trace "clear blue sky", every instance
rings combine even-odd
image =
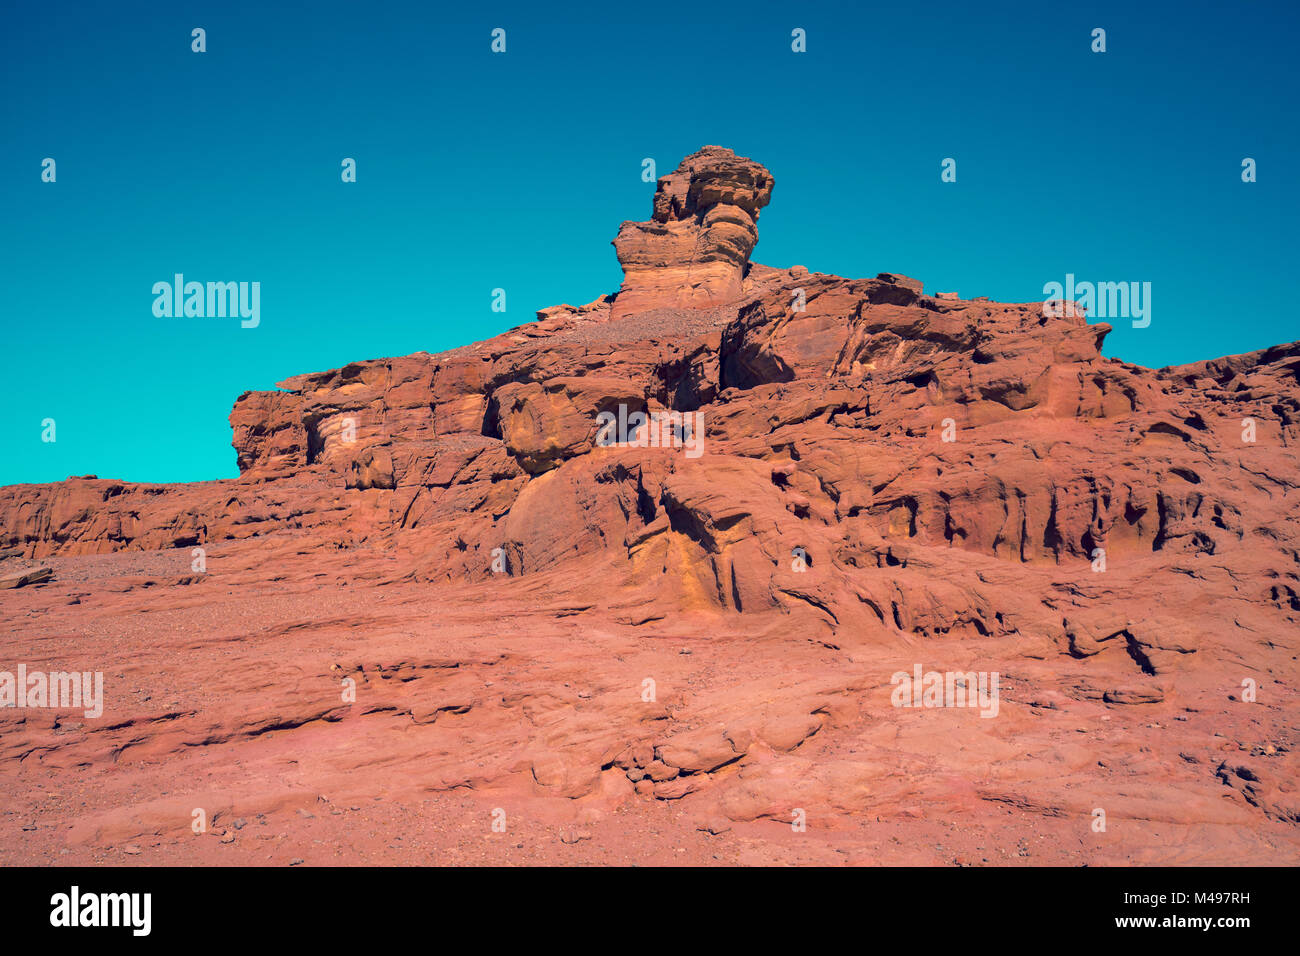
[[[1152,325],[1137,331],[1120,322],[1105,352],[1154,367],[1239,352],[1300,338],[1292,296],[1300,215],[1296,3],[902,3],[584,4],[556,12],[539,3],[460,4],[450,13],[433,3],[7,3],[0,28],[0,272],[7,387],[0,423],[0,483],[58,480],[75,473],[160,482],[235,476],[227,413],[240,392],[360,359],[441,350],[498,333],[561,301],[577,304],[617,288],[621,274],[610,243],[621,220],[648,218],[653,185],[641,182],[641,159],[654,157],[661,175],[702,144],[723,144],[766,164],[777,178],[773,201],[762,215],[755,261],[861,277],[892,270],[924,280],[927,290],[1034,302],[1050,280],[1151,281]],[[180,272],[190,279],[260,281],[261,327],[241,330],[237,319],[155,319],[151,286]],[[358,160],[358,183],[340,182],[342,158]],[[489,52],[492,28],[507,29],[507,53]],[[191,28],[207,29],[207,53],[191,53]],[[1258,160],[1258,183],[1241,182],[1242,158]],[[1092,28],[1107,29],[1107,53],[1090,52]],[[808,53],[791,53],[792,28],[807,30]],[[957,159],[958,182],[940,183],[943,158]],[[41,443],[41,419],[57,420],[57,443]],[[507,313],[490,311],[494,287],[507,289]],[[41,183],[43,158],[57,160],[57,183]]]

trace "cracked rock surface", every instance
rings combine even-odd
[[[773,179],[761,165],[709,146],[660,181],[650,222],[624,224],[615,243],[626,277],[617,295],[541,311],[538,321],[450,352],[361,361],[241,395],[230,414],[239,478],[186,484],[134,484],[90,476],[0,489],[0,580],[0,634],[0,670],[102,671],[103,716],[71,708],[0,708],[0,862],[825,863],[1300,863],[1296,692],[1300,597],[1300,343],[1153,371],[1101,354],[1108,328],[1078,311],[927,295],[921,282],[894,273],[858,280],[749,262]],[[997,707],[898,706],[897,677],[922,672],[998,675]],[[600,415],[620,411],[672,421],[678,441],[599,441]]]

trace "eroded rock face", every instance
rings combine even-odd
[[[757,221],[761,209],[769,203],[774,181],[768,169],[723,147],[707,146],[683,160],[675,172],[659,179],[651,222],[624,222],[613,244],[626,276],[613,306],[616,317],[657,308],[699,308],[726,304],[740,299],[749,258],[758,240]]]
[[[861,280],[746,263],[772,180],[761,166],[708,147],[659,184],[653,223],[625,225],[618,243],[628,278],[617,299],[543,310],[537,322],[450,352],[360,362],[241,396],[230,415],[240,478],[184,485],[134,484],[90,478],[0,491],[0,576],[24,576],[36,558],[54,574],[7,592],[1,624],[21,642],[37,618],[108,659],[143,660],[158,701],[215,669],[233,683],[221,700],[145,721],[120,699],[111,726],[75,737],[37,723],[4,724],[5,761],[83,767],[124,750],[183,762],[205,740],[230,755],[225,788],[246,788],[239,773],[264,729],[314,725],[297,746],[326,748],[332,723],[343,719],[334,667],[357,677],[372,695],[355,729],[370,748],[321,761],[312,785],[344,792],[490,788],[605,807],[642,799],[683,801],[713,832],[803,807],[824,826],[915,816],[932,805],[996,830],[1009,808],[1060,827],[1060,846],[1076,846],[1098,804],[1122,820],[1178,825],[1178,846],[1118,839],[1108,851],[1054,861],[1230,862],[1248,844],[1297,861],[1293,699],[1300,604],[1300,533],[1293,518],[1300,477],[1300,343],[1154,371],[1101,355],[1107,327],[1070,310],[925,295],[921,282],[892,273]],[[891,707],[890,676],[919,662],[928,669],[1000,671],[1005,689],[999,719]],[[601,414],[658,416],[672,440],[650,444],[648,425],[611,444],[597,442]],[[125,819],[105,809],[85,839],[161,826],[171,811],[148,807]],[[265,787],[247,798],[270,813],[290,804]],[[191,548],[210,552],[207,572],[190,570]],[[658,699],[642,697],[646,677],[658,682]],[[1241,700],[1248,680],[1261,704]]]
[[[1189,555],[1206,565],[1264,567],[1287,615],[1287,595],[1300,591],[1291,557],[1300,544],[1276,501],[1300,483],[1295,443],[1300,414],[1300,344],[1154,372],[1100,355],[1108,326],[1031,305],[927,298],[919,282],[892,273],[861,280],[754,265],[741,302],[711,309],[662,309],[620,316],[608,301],[543,310],[537,323],[453,352],[368,361],[288,379],[277,392],[246,392],[230,414],[241,478],[173,487],[88,479],[6,489],[0,504],[0,543],[28,558],[174,547],[293,531],[336,544],[380,545],[418,553],[411,573],[424,580],[486,578],[498,547],[513,556],[512,568],[549,571],[575,555],[600,554],[641,578],[659,569],[653,604],[742,611],[767,607],[808,614],[827,640],[861,643],[896,633],[1015,634],[1028,611],[1013,593],[993,593],[984,579],[954,591],[981,563],[1086,570],[1099,549],[1113,562],[1135,557],[1176,591],[1184,581],[1172,569]],[[706,148],[661,183],[655,212],[669,224],[725,204],[747,215],[766,202],[771,181],[757,164]],[[665,435],[698,415],[698,454],[650,441],[645,431],[601,448],[600,415],[678,416]],[[1128,609],[1081,631],[1062,621],[1034,618],[1036,632],[1068,644],[1071,633],[1121,632]],[[1114,599],[1116,577],[1088,578]],[[810,566],[792,572],[794,548]],[[1076,624],[1090,615],[1087,603],[1070,617]]]

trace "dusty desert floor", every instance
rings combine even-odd
[[[213,545],[206,574],[192,574],[188,550],[49,558],[53,581],[3,593],[0,660],[25,659],[31,668],[100,670],[105,682],[103,717],[58,710],[0,710],[0,863],[255,865],[801,864],[904,865],[1295,864],[1300,858],[1296,827],[1258,795],[1295,780],[1294,733],[1278,707],[1233,701],[1228,686],[1181,693],[1177,704],[1120,705],[1079,698],[1075,660],[1047,660],[1015,639],[983,644],[980,660],[1001,674],[1000,719],[985,720],[973,709],[891,707],[889,676],[917,655],[839,650],[791,631],[781,615],[702,614],[696,618],[613,625],[596,568],[589,602],[553,601],[547,576],[442,588],[402,580],[399,560],[378,551],[299,553],[291,536],[280,541]],[[720,740],[745,753],[707,771]],[[683,756],[662,762],[658,743],[698,750]],[[356,703],[342,700],[345,677],[355,680]],[[793,810],[805,810],[806,830],[792,828]],[[206,832],[194,833],[194,810],[203,810]],[[1106,832],[1093,829],[1098,807],[1106,811]],[[655,701],[643,700],[645,678],[655,681]]]

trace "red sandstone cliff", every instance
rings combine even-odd
[[[546,309],[536,322],[450,352],[371,360],[287,379],[276,392],[245,392],[230,414],[241,477],[180,486],[83,479],[0,490],[0,544],[31,560],[265,541],[267,552],[348,568],[346,554],[383,554],[375,579],[435,596],[536,578],[546,591],[525,591],[551,621],[579,614],[586,628],[656,628],[685,614],[693,621],[749,621],[748,629],[856,660],[870,647],[885,661],[937,658],[974,645],[1016,662],[1010,678],[1025,712],[1075,703],[1202,710],[1251,678],[1277,696],[1293,693],[1300,600],[1300,533],[1293,518],[1300,482],[1300,343],[1156,371],[1100,355],[1108,326],[1026,305],[927,297],[920,282],[891,273],[864,280],[750,264],[759,212],[773,193],[770,172],[723,149],[708,146],[660,182],[651,222],[623,224],[614,243],[627,276],[619,293],[584,306]],[[718,767],[744,765],[721,799],[739,821],[783,809],[766,768],[769,753],[789,753],[819,729],[858,719],[875,674],[862,686],[818,679],[767,696],[769,711],[725,694],[688,719],[677,713],[664,731],[567,729],[587,743],[531,770],[539,786],[573,798],[596,792],[611,768],[642,794],[674,799],[703,788]],[[1196,778],[1289,827],[1298,820],[1289,743],[1246,770],[1209,756]],[[674,447],[600,447],[599,414],[629,411],[699,413],[703,451],[695,458]],[[852,792],[859,778],[832,761],[817,764],[818,794]],[[990,787],[1012,803],[1034,804],[1020,772]],[[1290,705],[1272,712],[1274,741],[1294,733]],[[1246,821],[1207,797],[1199,821]],[[1022,761],[1013,737],[978,758]],[[1069,773],[1083,774],[1089,758],[1069,759]]]

